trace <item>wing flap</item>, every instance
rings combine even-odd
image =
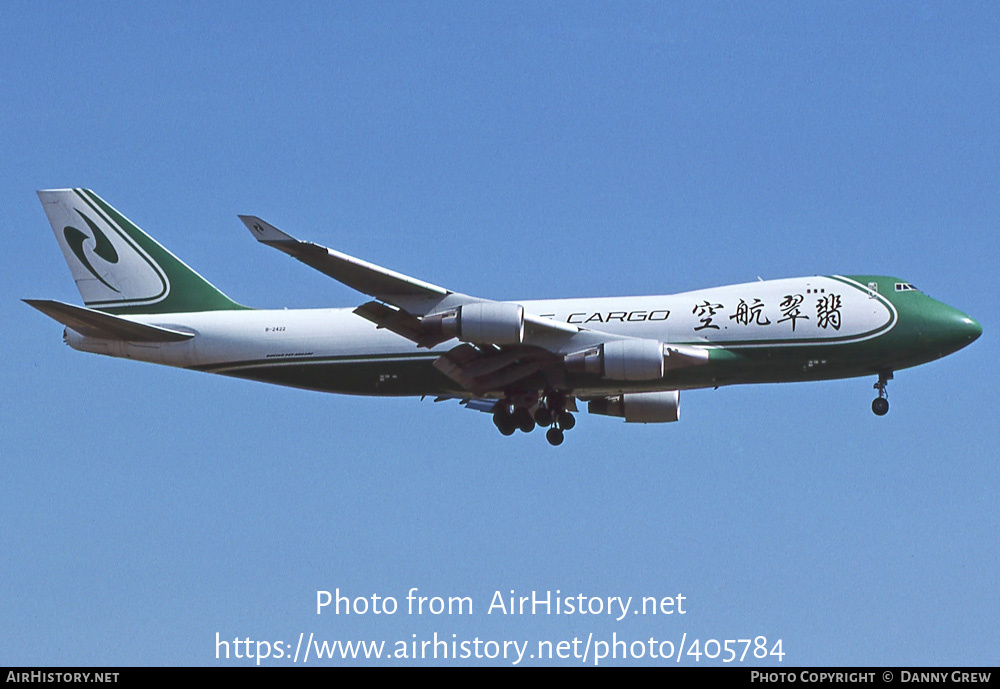
[[[421,319],[402,309],[397,309],[375,301],[370,301],[356,308],[354,313],[382,328],[389,330],[416,343],[418,347],[430,348],[451,338],[443,335],[439,332],[430,332]]]
[[[52,300],[35,300],[25,299],[24,302],[60,323],[87,337],[134,342],[178,342],[193,338],[193,334],[156,326],[139,323],[91,309]]]
[[[561,371],[560,358],[543,349],[527,346],[510,347],[493,350],[480,350],[466,342],[452,349],[436,360],[433,366],[466,389],[478,396],[501,391],[507,387],[542,371],[549,370],[556,376]]]

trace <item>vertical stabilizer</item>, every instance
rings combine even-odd
[[[247,308],[234,302],[91,191],[85,189],[39,190],[38,195],[84,301],[88,307],[115,314],[164,313],[243,309]]]

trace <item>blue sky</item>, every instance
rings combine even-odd
[[[7,3],[0,24],[0,194],[5,242],[0,313],[7,328],[0,382],[0,665],[240,664],[215,659],[215,638],[385,640],[441,638],[531,641],[573,639],[782,638],[786,665],[998,664],[998,474],[995,271],[1000,231],[1000,10],[992,3],[526,3]],[[667,293],[749,280],[829,273],[898,275],[981,321],[985,335],[965,351],[895,376],[888,417],[872,416],[870,379],[684,392],[680,424],[636,427],[586,413],[558,450],[537,434],[503,438],[485,416],[445,403],[325,395],[87,355],[62,345],[60,327],[18,301],[24,297],[80,300],[38,202],[36,188],[91,187],[233,298],[258,308],[356,306],[364,297],[253,241],[235,215],[254,213],[302,237],[463,292],[503,299]],[[687,614],[670,616],[487,616],[494,591],[595,596],[685,596]],[[353,596],[470,596],[472,616],[316,616],[315,591],[339,588]]]

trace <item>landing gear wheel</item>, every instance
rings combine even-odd
[[[538,426],[543,427],[547,427],[551,425],[553,421],[553,416],[550,410],[544,407],[539,407],[535,412],[534,419]]]
[[[885,415],[889,409],[889,405],[887,397],[887,387],[888,381],[894,377],[890,370],[889,372],[879,372],[879,378],[877,383],[873,386],[878,392],[878,397],[872,403],[872,410],[876,415],[881,416]]]
[[[505,409],[501,409],[494,413],[493,422],[502,435],[509,436],[513,434],[517,428],[512,416],[509,411]]]
[[[546,433],[546,439],[551,445],[556,446],[562,444],[564,437],[563,431],[556,427],[551,427]]]
[[[572,414],[566,411],[561,411],[558,416],[557,419],[560,429],[565,430],[571,430],[575,425],[576,421]]]
[[[528,410],[523,408],[518,408],[513,413],[512,418],[515,426],[524,433],[530,433],[535,427],[535,422]]]

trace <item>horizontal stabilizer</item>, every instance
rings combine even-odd
[[[64,325],[87,337],[135,342],[178,342],[193,338],[193,334],[156,326],[139,323],[123,318],[87,308],[52,300],[33,300],[25,299],[24,302]]]

